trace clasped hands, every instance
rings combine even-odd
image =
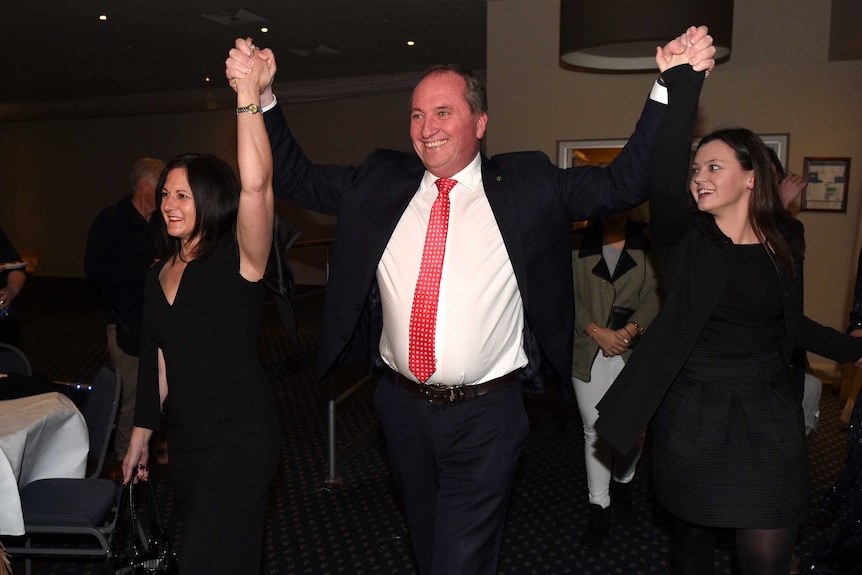
[[[631,337],[624,327],[617,330],[597,326],[595,331],[592,335],[592,339],[597,343],[602,351],[604,357],[610,357],[621,354],[630,348]]]
[[[716,50],[713,44],[713,38],[709,35],[707,26],[691,26],[683,34],[667,43],[664,47],[656,47],[656,62],[660,73],[671,67],[684,64],[690,64],[695,71],[705,71],[707,77],[715,65],[715,56]]]
[[[272,50],[268,48],[262,49],[257,48],[250,37],[236,39],[234,48],[229,51],[229,55],[225,62],[225,74],[229,84],[237,92],[240,84],[245,81],[250,82],[261,96],[261,106],[266,107],[273,101],[272,88],[272,83],[277,70],[276,60]],[[264,62],[265,66],[259,66],[259,64]]]

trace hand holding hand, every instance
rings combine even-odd
[[[260,93],[259,86],[267,86],[271,85],[273,77],[270,68],[270,62],[262,55],[262,51],[253,46],[252,53],[253,66],[245,77],[238,77],[233,80],[237,94],[244,90],[248,93],[256,95]]]
[[[609,357],[623,353],[629,347],[629,340],[627,334],[622,330],[614,330],[599,327],[593,336],[593,338],[602,350],[604,356]]]
[[[254,46],[251,38],[238,38],[235,42],[235,47],[229,51],[229,55],[225,62],[226,67],[225,74],[229,84],[236,92],[238,88],[237,82],[248,78],[257,63],[266,63],[267,72],[253,76],[256,82],[257,90],[261,97],[261,106],[265,107],[273,101],[272,85],[277,69],[275,57],[273,53],[269,48],[259,49]]]
[[[673,39],[664,46],[656,48],[656,62],[660,71],[663,72],[667,69],[682,64],[690,64],[695,71],[706,71],[707,77],[716,64],[714,58],[716,50],[713,44],[713,39],[708,33],[708,28],[704,26],[696,27],[692,26],[678,37]]]

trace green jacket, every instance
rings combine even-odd
[[[626,242],[613,275],[609,271],[602,253],[602,227],[600,221],[574,233],[572,254],[576,317],[573,352],[572,376],[584,381],[589,381],[593,360],[600,351],[598,344],[584,332],[591,322],[607,328],[611,309],[614,305],[635,310],[629,320],[646,329],[657,314],[660,306],[656,268],[650,242],[645,232],[646,224],[629,220],[626,232]],[[630,349],[622,354],[625,362],[631,353]]]

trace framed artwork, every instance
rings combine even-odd
[[[565,168],[587,165],[602,166],[606,165],[618,155],[626,143],[627,139],[608,139],[606,140],[572,140],[558,141],[558,167]]]
[[[801,211],[816,211],[846,213],[847,205],[847,186],[850,170],[850,157],[804,157],[804,177],[808,186],[803,190],[800,207]]]
[[[789,138],[789,134],[758,134],[766,146],[772,148],[776,153],[783,167],[787,170]]]

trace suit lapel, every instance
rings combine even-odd
[[[374,227],[376,232],[373,249],[375,269],[400,219],[417,190],[424,174],[424,168],[419,164],[420,169],[413,169],[408,172],[393,178],[383,186],[387,191],[387,201],[382,207],[382,211]]]
[[[517,215],[516,195],[502,174],[496,171],[495,163],[482,156],[482,180],[486,195],[500,231],[515,273],[522,299],[526,302],[529,295],[527,291],[527,272],[522,240],[522,234]]]

